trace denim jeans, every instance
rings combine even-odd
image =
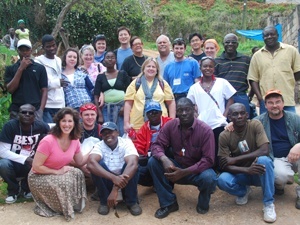
[[[217,179],[215,172],[210,168],[198,174],[192,174],[185,177],[181,179],[176,182],[177,184],[192,185],[197,186],[200,192],[198,196],[198,202],[197,207],[200,207],[201,209],[208,210],[211,193],[215,190]],[[166,207],[172,204],[176,201],[176,196],[173,192],[173,187],[171,182],[165,177],[164,172],[165,172],[162,163],[154,157],[151,157],[148,162],[148,167],[153,179],[154,186],[156,190],[158,196],[160,207]],[[176,167],[182,168],[174,159],[170,159]]]
[[[244,105],[249,116],[250,116],[250,112],[249,99],[247,94],[245,93],[238,93],[233,96],[234,102],[235,103],[240,103]]]
[[[97,187],[98,195],[100,199],[100,204],[103,205],[107,205],[107,199],[110,194],[114,184],[111,180],[92,174],[93,184]],[[138,178],[138,172],[136,172],[136,173],[128,182],[128,183],[125,188],[122,189],[122,194],[127,206],[131,206],[138,202],[137,190]],[[100,167],[101,166],[107,171],[111,173],[112,173],[108,168],[102,159],[99,163]],[[126,167],[126,164],[124,164],[121,170],[122,174]]]
[[[107,104],[104,105],[102,110],[104,122],[108,122],[108,121],[116,123],[116,124],[118,127],[119,135],[122,137],[124,133],[124,118],[123,116],[119,116],[120,109],[124,106],[123,101],[122,104],[110,104],[110,106]]]
[[[245,195],[247,190],[246,187],[251,185],[256,186],[261,186],[263,193],[263,201],[264,205],[268,205],[274,202],[274,168],[272,160],[267,156],[258,157],[257,164],[261,164],[265,166],[266,172],[262,175],[257,175],[241,174],[243,173],[237,174],[232,174],[228,172],[224,172],[219,176],[218,181],[218,187],[222,190],[230,194],[235,196],[242,197]]]
[[[149,170],[147,165],[145,166],[141,166],[140,164],[138,169],[139,175],[138,185],[139,183],[140,185],[149,187],[153,186],[153,181]]]
[[[265,101],[261,100],[263,101],[260,101],[260,115],[268,111],[267,110],[265,107]],[[291,112],[296,113],[296,109],[295,106],[284,106],[283,110],[284,109],[286,111],[287,111]]]
[[[21,180],[21,187],[24,192],[30,192],[27,180],[28,174],[31,168],[29,165],[25,165],[12,161],[8,159],[1,159],[0,162],[0,175],[3,179],[8,185],[7,187],[8,195],[8,196],[17,195],[19,194],[19,183],[16,178],[23,177],[25,178]]]
[[[61,109],[58,108],[45,108],[43,112],[43,121],[46,123],[54,123],[53,120],[54,115]]]

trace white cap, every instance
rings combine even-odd
[[[17,48],[22,47],[20,46],[25,46],[29,48],[32,48],[31,42],[29,40],[25,39],[20,39],[22,40],[19,40],[17,44]]]

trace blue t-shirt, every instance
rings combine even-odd
[[[289,154],[289,152],[292,147],[292,146],[289,140],[285,123],[284,118],[284,117],[281,118],[277,120],[274,120],[270,118],[269,117],[270,120],[271,140],[274,156],[274,157],[278,158],[285,157]]]
[[[117,51],[117,69],[120,69],[122,66],[123,62],[125,59],[126,58],[131,55],[133,54],[133,53],[131,48],[124,49],[118,48]]]
[[[200,77],[202,75],[201,74],[198,62],[196,60],[189,58],[187,58],[182,61],[177,62],[177,61],[170,62],[165,68],[164,72],[163,77],[168,83],[171,87],[174,94],[186,93],[188,92],[190,87],[194,84],[195,79]]]

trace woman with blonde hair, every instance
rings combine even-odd
[[[129,132],[131,126],[134,130],[138,131],[147,119],[144,110],[146,103],[152,100],[160,103],[162,110],[162,115],[172,117],[170,118],[175,118],[175,103],[174,96],[170,87],[168,83],[161,78],[159,71],[159,66],[157,62],[154,58],[148,58],[143,64],[141,68],[141,72],[135,80],[133,80],[126,90],[124,108],[124,131]]]
[[[220,49],[220,47],[215,39],[207,39],[204,43],[204,51],[207,57],[208,56],[214,58],[216,58],[217,54]]]

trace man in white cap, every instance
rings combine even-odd
[[[9,108],[10,114],[10,119],[17,118],[18,112],[20,106],[26,104],[30,104],[34,106],[36,110],[35,115],[37,120],[42,120],[43,111],[45,107],[47,96],[47,86],[48,88],[47,74],[44,66],[34,62],[30,57],[32,50],[32,46],[30,41],[26,39],[22,39],[18,41],[17,47],[20,59],[16,63],[12,65],[7,67],[4,76],[4,81],[8,91],[12,96],[12,102]]]

